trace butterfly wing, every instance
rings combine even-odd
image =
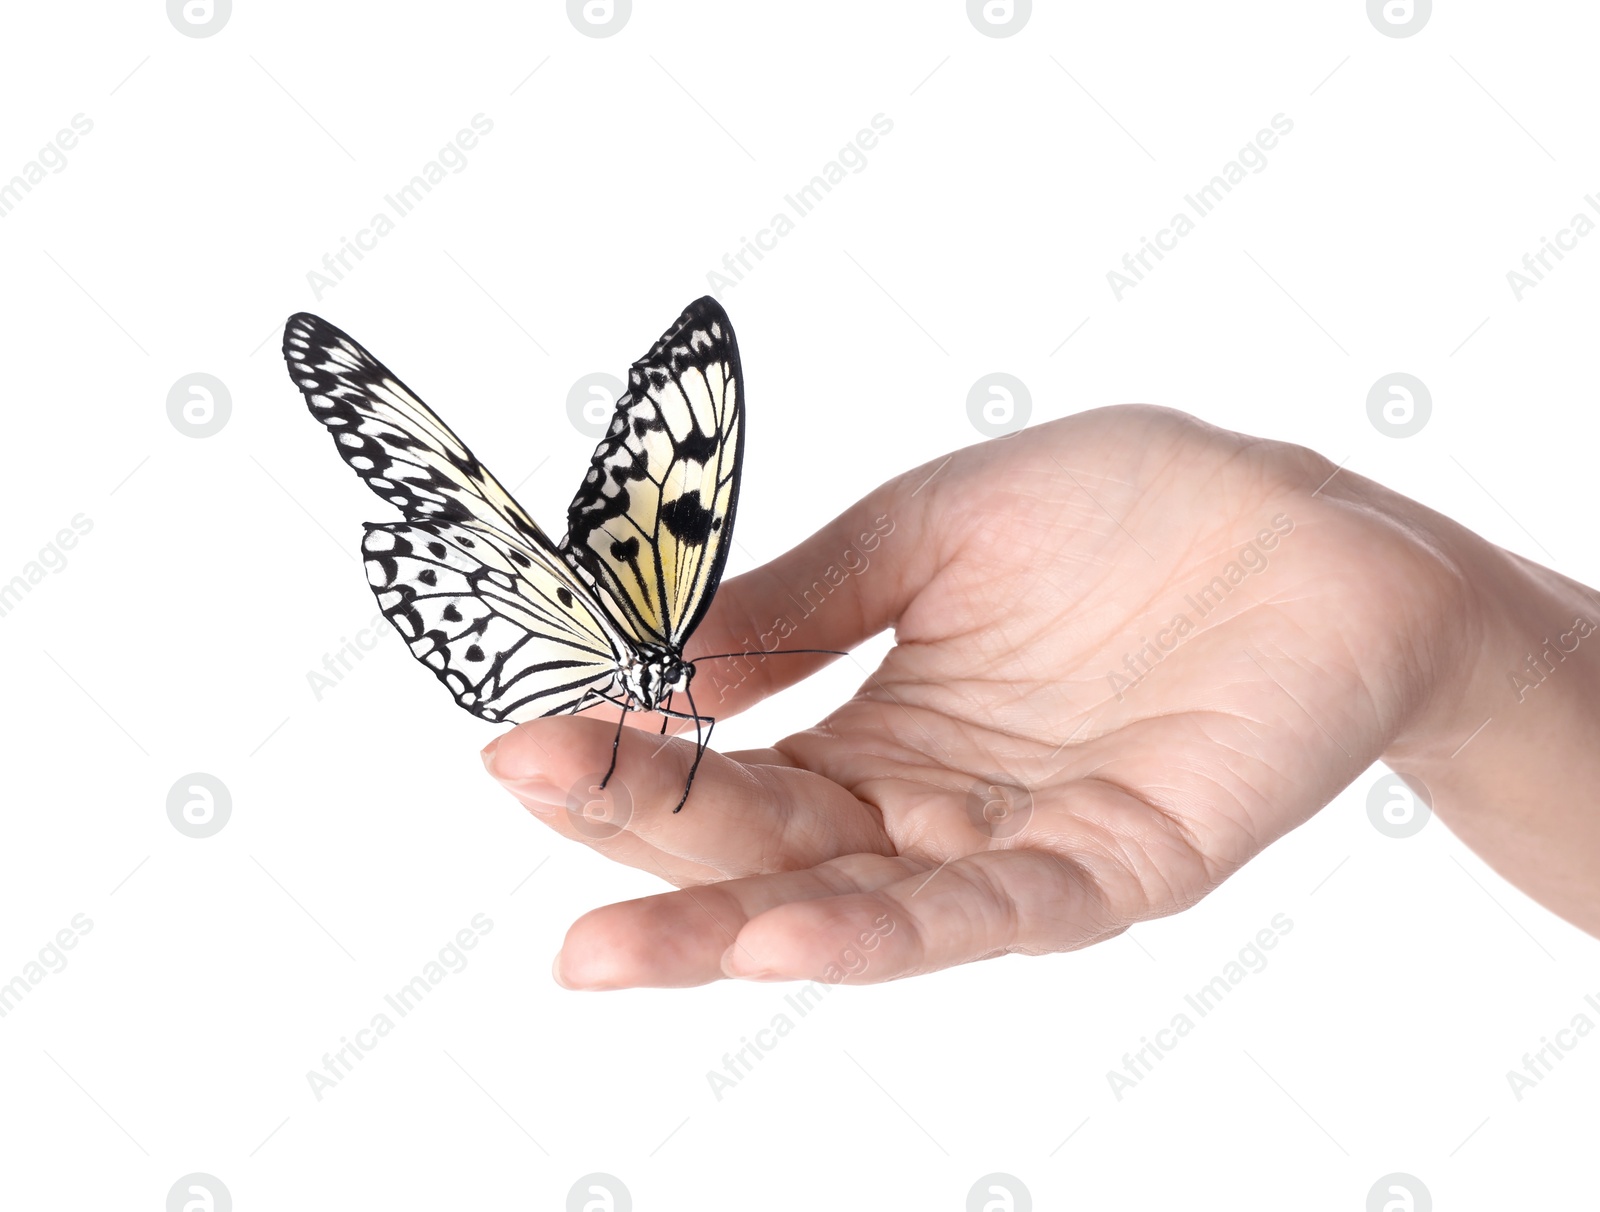
[[[339,454],[379,497],[398,506],[408,521],[434,520],[491,526],[529,544],[550,543],[541,530],[449,427],[391,372],[344,332],[314,314],[298,313],[287,321],[282,349],[291,375],[304,395],[311,412],[333,434]]]
[[[636,642],[660,644],[678,652],[707,610],[723,571],[731,541],[743,453],[743,385],[736,339],[725,312],[715,300],[707,296],[692,303],[650,351],[630,368],[627,392],[619,399],[610,430],[594,451],[589,472],[569,508],[569,530],[560,551],[572,566],[594,580]]]
[[[285,360],[313,415],[331,431],[340,454],[377,495],[401,508],[405,523],[369,526],[362,546],[368,578],[385,616],[464,708],[491,722],[516,721],[579,710],[617,687],[618,654],[629,644],[537,525],[449,428],[389,370],[346,334],[317,316],[303,313],[289,318],[284,337]]]
[[[448,522],[428,521],[368,526],[362,546],[368,577],[384,614],[403,636],[415,657],[430,668],[462,707],[491,722],[513,722],[576,711],[614,690],[617,666],[609,630],[571,573],[551,551],[521,549],[493,528]]]

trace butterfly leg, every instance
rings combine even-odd
[[[625,702],[620,704],[622,709],[613,743],[610,763],[605,774],[598,784],[599,790],[604,790],[615,771],[617,762],[620,740],[629,708]]]
[[[714,717],[700,717],[694,704],[691,692],[686,687],[685,692],[689,702],[691,714],[696,726],[696,753],[687,778],[683,794],[673,812],[677,813],[684,807],[699,766],[710,740],[716,721]],[[702,737],[701,730],[702,722],[707,725]]]
[[[697,733],[697,751],[687,779],[683,796],[673,811],[675,813],[681,810],[686,802],[701,760],[709,745],[716,721],[715,717],[696,717]],[[698,734],[701,722],[707,724],[703,739]]]
[[[671,717],[663,712],[660,735],[665,735]],[[669,692],[666,703],[667,710],[670,711],[673,696],[673,692]]]

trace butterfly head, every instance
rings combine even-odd
[[[694,673],[694,664],[685,661],[675,653],[663,649],[644,653],[623,667],[623,674],[627,689],[635,700],[652,708],[664,702],[671,693],[685,692]]]

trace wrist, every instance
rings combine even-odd
[[[1417,783],[1437,816],[1487,863],[1530,896],[1589,932],[1600,934],[1600,814],[1595,811],[1595,789],[1600,783],[1600,594],[1497,546],[1434,514],[1432,554],[1454,581],[1450,614],[1439,622],[1450,638],[1416,708],[1382,756],[1387,765]]]

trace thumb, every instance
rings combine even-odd
[[[700,711],[719,717],[735,714],[817,670],[835,658],[827,655],[768,655],[784,649],[848,650],[891,625],[935,571],[936,559],[927,524],[935,494],[919,490],[930,478],[923,467],[878,487],[788,552],[723,584],[688,646],[687,657],[698,662],[694,687]],[[707,655],[728,653],[753,654],[705,661]]]

